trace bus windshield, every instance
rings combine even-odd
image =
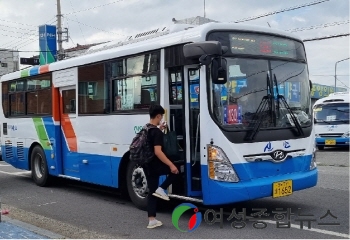
[[[320,104],[315,106],[314,109],[314,113],[315,123],[323,123],[334,124],[349,123],[349,103],[333,103],[329,104]]]
[[[212,115],[218,124],[225,128],[229,128],[238,131],[251,129],[258,113],[261,120],[260,128],[281,128],[295,126],[290,115],[294,115],[298,122],[300,127],[310,126],[312,117],[311,114],[309,82],[306,63],[278,60],[239,58],[227,57],[227,66],[228,82],[225,84],[211,84],[211,105]],[[278,94],[282,96],[287,104],[283,104],[283,101],[277,99]],[[263,100],[270,94],[272,96],[268,102]]]

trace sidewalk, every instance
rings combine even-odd
[[[0,230],[0,239],[63,239],[64,237],[60,235],[37,227],[8,217],[3,215],[1,215]]]

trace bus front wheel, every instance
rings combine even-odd
[[[130,161],[128,165],[126,177],[127,183],[127,189],[130,197],[132,201],[136,207],[142,210],[146,210],[147,208],[148,196],[148,189],[146,177],[144,172],[142,168],[138,166],[134,163]]]
[[[45,153],[41,147],[39,146],[35,146],[32,152],[31,157],[31,164],[32,178],[37,185],[43,187],[48,185],[49,183],[50,177],[48,171],[47,163]]]

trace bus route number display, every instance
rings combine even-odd
[[[264,35],[252,34],[229,34],[231,52],[234,54],[239,54],[262,55],[274,56],[292,58],[297,58],[296,49],[296,45],[294,41],[277,37],[268,36]]]

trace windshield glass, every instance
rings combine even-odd
[[[349,103],[333,103],[331,104],[324,104],[316,105],[314,108],[314,113],[315,123],[325,122],[327,123],[331,122],[333,124],[345,122],[349,122]]]
[[[294,62],[274,60],[239,58],[227,58],[228,82],[225,84],[211,84],[211,108],[214,118],[221,126],[239,130],[251,129],[259,114],[260,123],[260,128],[277,128],[294,126],[291,116],[288,111],[289,106],[302,127],[311,125],[310,89],[306,64]],[[277,100],[277,93],[283,96],[287,105],[283,104],[283,99]],[[270,93],[275,96],[270,100],[263,100]],[[276,82],[278,87],[276,88]]]

